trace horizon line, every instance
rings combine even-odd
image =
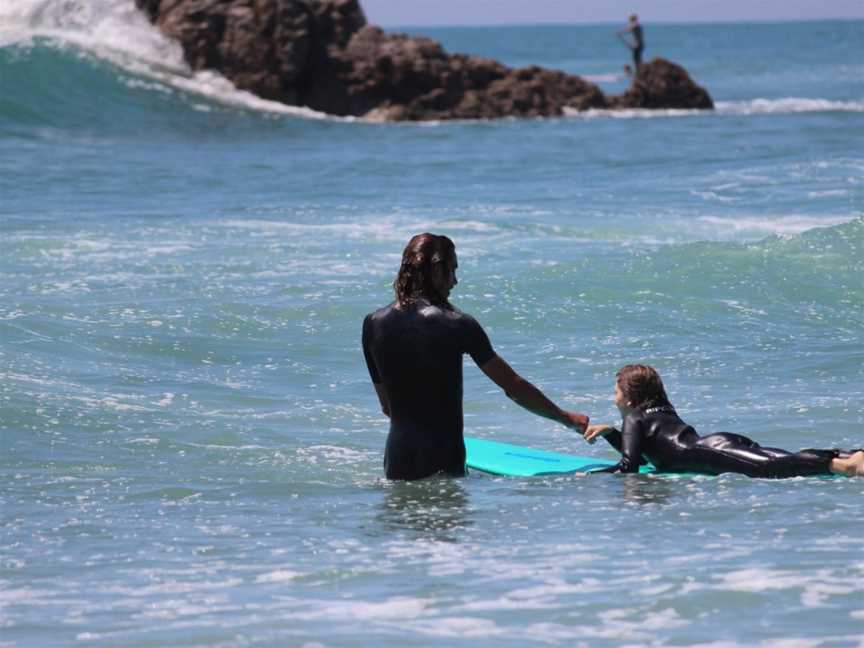
[[[620,26],[623,21],[548,22],[530,22],[508,21],[497,23],[428,23],[424,24],[386,23],[377,23],[369,20],[369,24],[385,29],[460,28],[479,28],[524,27],[570,27],[593,26]],[[864,22],[864,17],[854,16],[838,16],[834,17],[774,19],[755,19],[691,20],[669,20],[653,21],[639,20],[643,25],[660,26],[686,26],[764,24],[789,24],[833,22]]]

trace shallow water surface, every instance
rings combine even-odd
[[[459,252],[460,280],[452,301],[481,320],[499,354],[563,405],[613,422],[612,379],[619,365],[638,360],[658,366],[680,413],[701,432],[732,430],[779,448],[864,446],[864,217],[864,95],[861,22],[649,27],[649,53],[682,62],[715,96],[717,111],[578,115],[554,120],[377,126],[316,117],[257,101],[210,77],[173,74],[180,56],[117,0],[94,2],[101,12],[83,21],[70,3],[22,3],[0,12],[0,98],[0,646],[99,645],[149,646],[704,645],[863,646],[864,570],[861,508],[864,480],[620,477],[509,479],[473,474],[466,479],[387,484],[380,469],[386,430],[359,349],[362,317],[388,302],[402,247],[411,235],[427,229],[452,236]],[[493,56],[513,65],[537,63],[587,75],[615,92],[626,53],[605,26],[430,30],[449,48]],[[468,360],[465,371],[466,431],[473,436],[610,458],[613,453],[512,405]]]

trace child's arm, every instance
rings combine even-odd
[[[623,454],[623,444],[622,433],[614,427],[608,426],[602,432],[603,437],[615,450],[622,454]]]
[[[594,424],[588,426],[584,434],[584,438],[589,444],[593,444],[598,437],[604,437],[618,431],[613,426],[606,424]]]
[[[600,435],[622,455],[621,461],[607,472],[638,472],[639,466],[647,462],[641,456],[642,433],[639,421],[626,417],[622,432],[607,424],[601,424],[589,425],[584,436],[589,443],[593,443]]]
[[[644,463],[641,450],[643,440],[642,421],[629,414],[624,420],[620,437],[622,460],[618,463],[620,472],[629,473],[637,473],[640,465]]]

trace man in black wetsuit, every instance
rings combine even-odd
[[[463,437],[462,382],[462,355],[467,353],[488,377],[503,389],[506,395],[527,410],[583,432],[588,424],[588,416],[562,410],[534,386],[516,373],[493,349],[486,333],[475,319],[453,307],[447,299],[456,283],[457,259],[453,242],[448,237],[425,233],[413,237],[403,252],[402,263],[394,285],[396,301],[366,317],[363,324],[362,344],[367,366],[384,414],[391,418],[384,458],[385,475],[390,479],[415,480],[439,473],[464,477],[466,455]]]
[[[672,472],[692,472],[715,475],[728,472],[763,478],[780,478],[836,474],[864,476],[864,451],[845,452],[832,449],[811,449],[795,452],[762,446],[745,436],[729,433],[716,433],[702,437],[689,425],[682,420],[669,402],[659,373],[652,367],[644,365],[626,365],[616,375],[615,402],[623,417],[622,431],[602,424],[588,427],[585,439],[592,443],[597,436],[602,436],[623,455],[620,462],[605,472],[635,473],[647,458],[658,470]]]
[[[639,22],[637,14],[631,14],[629,18],[629,22],[627,26],[617,32],[624,42],[632,50],[634,65],[634,73],[638,72],[640,66],[642,61],[642,54],[645,46],[643,28]],[[631,33],[633,40],[631,44],[623,35],[627,33]]]

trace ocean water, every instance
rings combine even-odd
[[[186,72],[180,54],[123,1],[11,0],[0,10],[0,646],[525,646],[711,645],[864,646],[864,480],[621,477],[612,475],[519,479],[483,476],[408,484],[383,481],[381,463],[386,431],[359,349],[361,317],[389,301],[400,252],[411,235],[428,229],[456,240],[461,276],[452,301],[481,320],[500,355],[562,405],[613,422],[612,375],[624,362],[656,364],[680,413],[703,433],[727,429],[779,447],[861,447],[864,437],[864,22],[646,26],[648,51],[682,63],[715,97],[715,112],[593,113],[548,120],[384,125],[341,120],[258,100],[213,75]],[[610,92],[623,90],[626,52],[607,26],[424,30],[450,49],[492,56],[514,65],[535,63],[585,75]],[[474,436],[608,458],[614,453],[513,405],[467,360],[465,372],[466,432]]]

